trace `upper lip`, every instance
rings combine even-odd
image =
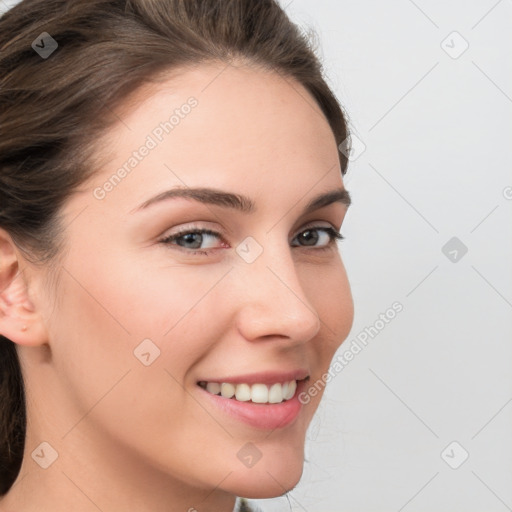
[[[285,371],[265,371],[242,375],[219,377],[205,378],[200,380],[199,382],[207,382],[226,383],[239,384],[243,383],[250,384],[260,383],[265,384],[270,384],[288,382],[294,380],[302,380],[309,376],[309,372],[305,369],[301,368]]]

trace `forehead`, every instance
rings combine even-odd
[[[289,147],[298,149],[298,143],[310,140],[310,144],[320,150],[335,143],[334,137],[326,119],[313,97],[302,85],[292,78],[278,73],[247,65],[228,65],[220,63],[209,63],[173,72],[167,79],[165,74],[159,80],[136,91],[116,114],[121,121],[111,131],[112,139],[125,145],[131,142],[135,144],[140,140],[140,136],[148,134],[161,122],[169,121],[174,113],[181,117],[173,128],[171,137],[166,137],[170,145],[182,135],[181,139],[188,138],[191,144],[204,148],[210,145],[228,145],[268,153],[262,143],[275,142],[282,150],[283,144],[289,143]],[[194,98],[198,104],[188,114],[184,108],[190,98]]]
[[[115,113],[120,121],[106,135],[103,141],[111,157],[95,182],[106,179],[119,169],[124,168],[129,174],[130,185],[120,184],[128,193],[129,187],[139,191],[137,199],[142,200],[148,187],[156,191],[160,185],[200,186],[205,185],[222,188],[246,189],[249,196],[264,183],[273,185],[276,192],[283,193],[290,188],[292,194],[311,188],[320,179],[324,180],[322,187],[341,185],[341,175],[336,141],[327,121],[314,99],[303,86],[291,78],[255,67],[220,64],[208,64],[185,69],[139,90]],[[149,148],[142,157],[133,155],[145,146]]]

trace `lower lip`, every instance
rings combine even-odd
[[[237,400],[233,398],[229,399],[218,395],[214,395],[199,386],[197,387],[209,398],[213,404],[226,414],[253,427],[266,430],[273,430],[286,427],[292,424],[297,418],[303,406],[298,399],[298,397],[306,381],[303,380],[297,383],[297,388],[294,395],[291,399],[275,404],[266,403],[262,404],[254,403],[249,401],[243,402]]]

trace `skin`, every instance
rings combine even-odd
[[[348,207],[337,202],[304,216],[301,209],[318,193],[343,187],[336,141],[324,116],[306,89],[287,77],[245,65],[202,64],[162,83],[139,91],[136,101],[117,113],[122,120],[105,137],[112,159],[63,206],[66,248],[54,269],[31,265],[4,231],[0,230],[1,271],[0,333],[17,343],[26,383],[29,423],[23,468],[14,487],[0,503],[0,511],[17,510],[21,512],[67,510],[78,512],[135,510],[157,512],[217,510],[231,512],[237,494],[260,499],[281,495],[295,486],[302,475],[306,431],[321,398],[321,391],[304,407],[292,425],[269,432],[245,424],[213,408],[196,384],[201,377],[306,367],[312,384],[327,371],[332,357],[353,326],[353,300],[337,243],[325,250],[329,237],[320,234],[316,247],[291,243],[307,227],[318,225],[340,229]],[[192,95],[199,105],[103,200],[92,195],[142,144],[153,129]],[[136,213],[129,213],[150,197],[182,184],[213,187],[247,195],[255,202],[258,211],[246,213],[185,199],[166,200]],[[207,236],[202,245],[212,249],[210,255],[190,255],[191,249],[159,242],[165,236],[190,227],[209,228],[221,233],[224,240]],[[134,349],[147,337],[160,348],[160,356],[148,367],[134,357]],[[58,458],[48,469],[41,469],[30,455],[45,440],[58,452]],[[263,253],[249,265],[234,249],[249,235],[261,245]],[[248,441],[256,445],[263,457],[249,469],[236,456]]]

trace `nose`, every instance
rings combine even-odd
[[[266,247],[258,258],[251,263],[237,262],[233,277],[236,281],[237,323],[240,333],[249,341],[274,338],[296,343],[304,343],[312,339],[320,331],[321,321],[317,312],[305,293],[289,246],[285,245],[278,247]]]

